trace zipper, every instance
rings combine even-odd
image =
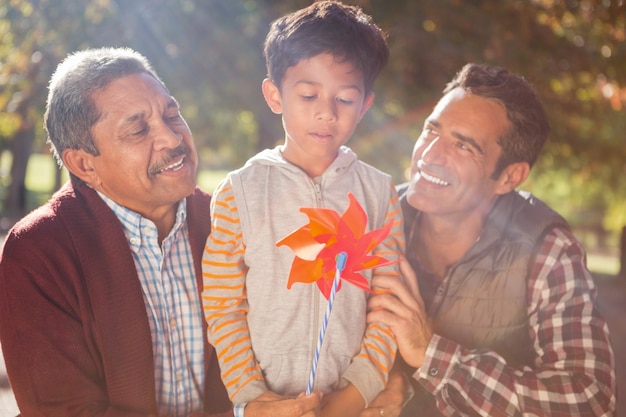
[[[320,312],[321,292],[317,287],[317,284],[314,283],[315,289],[313,292],[313,307],[314,305],[313,314],[314,325],[313,327],[315,330],[312,336],[312,348],[311,350],[312,354],[310,358],[310,364],[312,364],[319,335],[321,328]],[[314,193],[315,206],[319,208],[323,207],[322,200],[322,194],[321,185],[313,179],[309,177]],[[321,350],[320,355],[321,357]]]

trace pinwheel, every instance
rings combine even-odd
[[[389,264],[395,262],[369,253],[387,237],[392,226],[391,220],[381,228],[366,233],[367,215],[352,193],[348,193],[349,206],[341,216],[334,210],[323,208],[303,208],[299,210],[308,216],[310,222],[278,241],[275,246],[288,246],[295,254],[287,284],[288,289],[296,283],[315,283],[328,301],[323,323],[319,335],[307,388],[307,395],[312,391],[318,359],[336,292],[340,290],[342,279],[366,291],[371,291],[368,281],[359,271]]]

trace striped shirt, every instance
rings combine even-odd
[[[492,351],[467,349],[453,341],[437,335],[432,337],[421,366],[412,376],[437,398],[437,406],[443,415],[513,416],[532,415],[568,416],[578,415],[612,416],[615,410],[615,363],[608,337],[608,329],[596,306],[597,291],[592,277],[585,265],[585,251],[568,230],[554,228],[545,238],[536,258],[527,286],[528,314],[536,360],[533,367],[516,368],[509,366],[501,356]],[[426,280],[429,272],[416,263],[416,274]],[[424,301],[428,306],[430,297],[424,293]]]
[[[186,216],[186,200],[182,199],[178,206],[175,224],[169,234],[159,246],[157,228],[153,222],[126,208],[99,193],[101,197],[113,211],[122,224],[134,260],[141,285],[152,337],[155,374],[155,384],[158,414],[173,417],[184,417],[195,411],[202,411],[202,394],[204,390],[204,356],[202,323],[203,319],[197,289],[191,250],[189,243]]]

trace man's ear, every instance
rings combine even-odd
[[[496,193],[501,195],[509,192],[515,189],[527,179],[531,168],[527,162],[518,162],[508,165],[503,171],[497,181]]]
[[[81,149],[68,149],[63,150],[62,156],[62,160],[65,166],[68,170],[71,173],[93,187],[97,186],[99,182],[99,177],[93,163],[93,160],[96,156]]]
[[[364,103],[361,109],[361,111],[359,117],[359,122],[373,103],[375,96],[376,95],[372,92],[373,93],[369,93],[367,97],[365,98]]]
[[[282,114],[282,106],[281,95],[279,89],[274,82],[267,78],[262,81],[262,91],[266,102],[270,108],[273,113],[278,114]]]

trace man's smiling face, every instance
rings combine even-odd
[[[504,107],[497,102],[467,92],[457,87],[442,98],[426,121],[423,132],[415,145],[412,158],[410,186],[407,195],[408,202],[423,212],[436,215],[457,214],[464,216],[470,215],[479,209],[482,213],[489,208],[497,195],[497,181],[491,178],[502,150],[498,140],[510,126]]]
[[[146,73],[126,76],[116,80],[94,94],[94,103],[101,113],[100,120],[92,127],[92,136],[100,154],[90,158],[94,173],[87,182],[94,188],[123,206],[150,218],[152,213],[171,209],[181,199],[191,194],[195,186],[198,160],[191,133],[179,110],[177,102],[158,81]]]

